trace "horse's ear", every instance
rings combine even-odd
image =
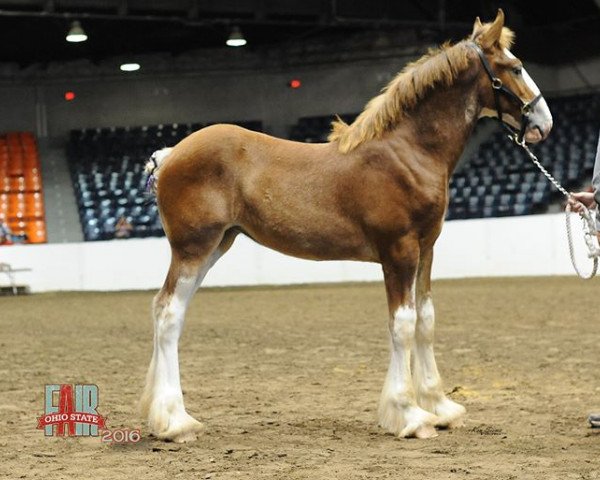
[[[483,32],[480,39],[480,43],[483,48],[491,48],[495,43],[499,42],[504,24],[505,18],[504,13],[502,9],[498,9],[497,17],[487,30]]]
[[[483,25],[479,17],[480,16],[477,16],[474,23],[473,27],[473,31],[472,33],[474,34],[480,29],[484,26]]]

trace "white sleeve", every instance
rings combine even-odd
[[[600,138],[599,138],[594,168],[592,181],[592,185],[594,189],[594,195],[596,203],[600,205]]]

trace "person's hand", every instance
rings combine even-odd
[[[568,204],[573,212],[581,213],[583,210],[582,204],[589,209],[595,207],[596,205],[593,192],[579,192],[575,193],[571,193],[568,200]]]

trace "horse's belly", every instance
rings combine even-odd
[[[301,258],[317,260],[346,260],[377,261],[377,256],[372,247],[359,229],[350,227],[340,228],[332,228],[332,224],[326,225],[324,220],[313,220],[315,221],[295,222],[293,224],[277,223],[266,221],[258,223],[250,222],[241,226],[254,240],[261,244],[285,254]]]
[[[356,218],[350,218],[340,197],[340,191],[347,180],[338,170],[330,171],[322,166],[318,167],[313,163],[299,161],[281,165],[267,162],[268,168],[247,169],[240,177],[239,225],[253,238],[260,243],[283,253],[298,257],[319,260],[353,259],[367,261],[375,261],[376,257],[370,244]],[[356,217],[360,217],[360,212],[354,212]]]

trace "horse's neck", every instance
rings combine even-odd
[[[446,166],[449,176],[454,170],[478,119],[480,109],[475,79],[471,81],[461,81],[446,87],[441,87],[433,91],[417,105],[409,117],[417,134],[415,139],[424,150],[431,152],[432,158]]]

